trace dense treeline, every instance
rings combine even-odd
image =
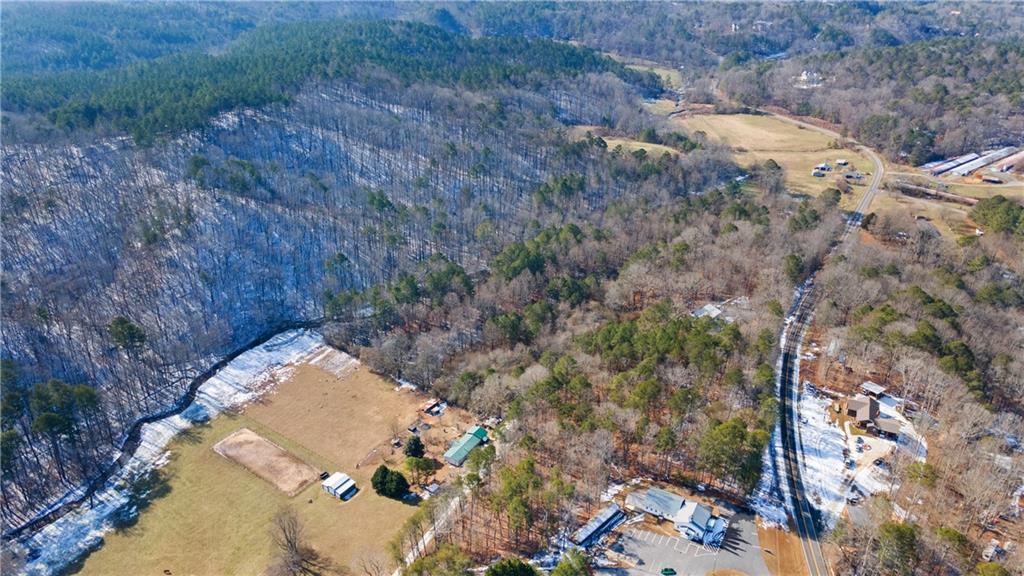
[[[403,11],[394,4],[361,2],[256,3],[144,2],[119,3],[111,2],[51,2],[44,6],[27,2],[10,2],[3,6],[4,32],[4,56],[2,67],[4,75],[75,69],[103,69],[137,60],[147,60],[182,51],[205,51],[218,48],[245,32],[261,25],[277,22],[302,21],[345,17],[354,19],[394,17]]]
[[[773,64],[734,69],[725,74],[724,87],[731,96],[748,105],[778,104],[797,114],[813,115],[842,125],[850,134],[893,157],[917,165],[936,158],[1008,144],[1021,144],[1024,125],[1024,43],[1020,35],[996,41],[988,37],[927,40],[902,45],[843,50]],[[806,87],[796,80],[805,70],[822,77],[819,87]]]
[[[1011,234],[1024,240],[1024,206],[1001,195],[980,200],[971,212],[971,218],[992,232]]]
[[[241,107],[257,107],[276,102],[287,102],[298,87],[310,79],[343,79],[369,82],[383,71],[404,83],[429,82],[480,90],[502,86],[537,87],[544,78],[610,71],[652,93],[660,89],[656,75],[633,71],[586,48],[551,41],[516,38],[491,38],[473,39],[420,23],[379,22],[328,22],[285,24],[262,28],[245,34],[222,55],[189,53],[170,56],[104,71],[80,71],[41,75],[25,75],[5,77],[3,109],[42,112],[59,127],[69,129],[108,126],[131,133],[139,141],[148,142],[160,134],[201,127],[215,114]]]

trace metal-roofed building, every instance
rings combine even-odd
[[[672,521],[677,531],[689,540],[709,545],[721,545],[728,522],[714,515],[711,508],[695,501],[689,501],[675,494],[656,488],[650,488],[644,491],[638,491],[628,494],[625,507],[645,512],[659,518]]]
[[[624,513],[620,507],[616,504],[612,503],[577,531],[573,536],[572,541],[576,544],[585,548],[588,547],[599,540],[603,534],[612,529],[624,518]]]
[[[956,167],[979,158],[979,154],[975,153],[969,153],[944,162],[930,169],[929,171],[931,175],[936,176],[944,173]]]
[[[718,306],[709,303],[695,310],[691,314],[692,317],[697,318],[708,317],[712,319],[715,319],[720,316],[723,312]]]
[[[882,397],[887,392],[885,387],[871,381],[865,381],[860,387],[864,394],[877,398]]]
[[[487,433],[485,429],[479,426],[472,426],[462,437],[455,441],[444,455],[444,459],[453,466],[462,466],[471,451],[481,444],[486,443],[487,439]]]
[[[627,507],[637,509],[650,514],[659,518],[673,520],[686,501],[680,496],[657,488],[650,488],[643,492],[637,491],[627,495],[626,503]]]
[[[346,474],[341,472],[335,472],[322,482],[322,488],[325,492],[338,499],[348,499],[354,492],[356,485],[354,480]]]
[[[1013,147],[1005,147],[985,155],[970,162],[957,167],[952,170],[955,175],[962,176],[967,176],[979,169],[987,165],[1011,156],[1017,149]]]

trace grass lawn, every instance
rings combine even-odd
[[[670,147],[659,144],[648,143],[633,139],[621,137],[604,135],[608,130],[598,126],[587,125],[573,126],[569,133],[572,137],[582,139],[588,131],[595,135],[601,135],[607,144],[609,151],[620,145],[624,151],[629,152],[639,149],[643,149],[647,151],[649,157],[656,158],[666,152],[675,155],[681,154],[681,152]]]
[[[951,238],[974,234],[975,226],[967,220],[970,207],[958,204],[927,199],[915,198],[881,190],[875,197],[870,210],[881,216],[887,214],[905,213],[914,217],[923,216],[944,236]]]
[[[676,90],[681,88],[683,83],[681,74],[678,69],[670,68],[653,61],[640,58],[623,56],[610,52],[606,52],[605,55],[624,64],[629,68],[640,71],[648,72],[652,72],[658,75],[666,87],[670,89]]]
[[[652,114],[662,116],[666,116],[678,110],[678,104],[674,99],[661,98],[644,102],[643,105],[646,110]]]
[[[274,516],[285,505],[295,509],[313,546],[341,566],[352,566],[365,554],[384,554],[386,543],[416,507],[375,495],[369,478],[382,460],[397,468],[404,461],[400,451],[392,451],[388,442],[397,426],[401,431],[421,415],[417,410],[424,398],[407,390],[395,391],[392,385],[361,367],[342,379],[313,365],[302,365],[265,400],[248,407],[243,415],[222,415],[205,426],[193,429],[171,443],[171,462],[161,471],[166,480],[162,495],[152,500],[133,526],[107,534],[104,546],[85,559],[82,574],[160,574],[169,569],[173,574],[262,574],[274,557],[269,533]],[[345,503],[322,492],[318,480],[292,497],[212,449],[212,445],[245,426],[320,470],[346,472],[354,478],[360,491]],[[442,418],[427,417],[435,426],[423,436],[430,456],[439,459],[450,438],[465,430],[468,414],[450,409]]]
[[[682,87],[682,77],[679,70],[661,66],[654,64],[638,60],[626,66],[635,70],[646,72],[652,72],[658,75],[666,87],[670,89],[676,90]]]
[[[948,183],[948,190],[952,193],[975,198],[989,198],[998,195],[1002,195],[1008,198],[1024,201],[1024,183],[1016,182],[1010,182],[1001,185],[993,184],[964,182],[963,179],[958,179],[962,181],[956,182]],[[1001,177],[1009,179],[1009,176],[1001,175]]]
[[[836,159],[843,158],[850,162],[849,168],[868,174],[874,169],[871,161],[858,152],[851,150],[837,150],[829,147],[833,139],[825,134],[789,123],[767,115],[738,114],[734,115],[707,114],[690,116],[674,120],[689,133],[704,132],[710,139],[729,145],[733,150],[737,161],[742,164],[760,163],[772,159],[785,169],[787,184],[792,192],[814,196],[835,185],[835,180],[841,176],[834,171],[822,179],[811,175],[814,166],[825,161],[835,166]],[[865,180],[865,185],[854,185],[851,193],[843,197],[841,207],[849,209],[855,207],[866,190],[869,176]]]

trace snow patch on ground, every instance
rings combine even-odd
[[[759,482],[748,500],[759,519],[759,523],[766,528],[778,527],[788,531],[787,517],[791,511],[790,498],[783,454],[781,423],[777,422],[772,433],[771,440],[762,459],[762,474]],[[781,387],[782,375],[782,356],[781,353],[776,364],[775,393],[777,398]],[[780,349],[785,349],[787,337],[784,331],[780,341]]]
[[[329,371],[355,369],[357,360],[326,345],[320,335],[308,330],[294,330],[277,335],[265,343],[241,354],[201,385],[193,402],[182,413],[142,426],[140,446],[126,464],[101,488],[83,504],[34,534],[20,544],[29,552],[24,572],[30,575],[47,575],[56,573],[83,554],[99,546],[105,533],[112,529],[112,516],[129,504],[132,484],[168,462],[167,444],[178,434],[194,425],[208,420],[226,410],[239,408],[257,398],[291,373],[290,364],[320,360],[320,366]]]
[[[805,491],[816,508],[822,512],[826,525],[831,528],[845,507],[845,484],[846,477],[843,450],[846,445],[844,433],[829,419],[830,398],[821,394],[809,382],[805,382],[798,404],[799,416],[797,423],[800,445],[800,457],[801,475]]]
[[[308,363],[315,365],[339,378],[344,378],[353,372],[358,366],[358,361],[353,357],[347,354],[329,346],[324,346],[321,352],[313,357]]]
[[[781,429],[777,426],[773,432],[771,439],[771,447],[767,448],[763,461],[761,478],[753,493],[748,500],[751,506],[758,516],[760,524],[766,528],[779,527],[788,531],[787,515],[789,498],[788,493],[788,486],[784,479],[785,474],[781,456],[783,451],[781,433]],[[779,474],[774,473],[777,465]]]

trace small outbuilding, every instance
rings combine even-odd
[[[863,393],[868,396],[879,399],[886,394],[886,388],[878,384],[871,381],[865,381],[860,387]]]
[[[353,496],[356,490],[356,484],[354,480],[346,474],[341,472],[335,472],[322,482],[322,488],[325,492],[338,499],[347,500]]]
[[[716,319],[723,313],[722,309],[715,305],[709,303],[695,310],[690,315],[695,318],[699,318],[708,317],[712,319]]]

